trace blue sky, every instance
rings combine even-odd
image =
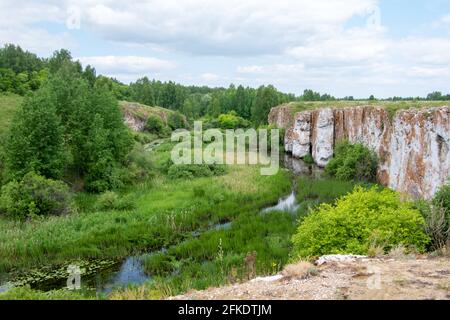
[[[40,1],[0,0],[0,44],[14,43],[43,56],[49,56],[55,49],[68,48],[74,57],[86,64],[93,64],[99,73],[115,77],[127,83],[143,76],[189,84],[216,86],[227,86],[231,83],[256,87],[263,84],[273,84],[281,90],[298,94],[307,88],[342,96],[366,97],[373,93],[376,97],[425,95],[434,89],[450,93],[450,1],[438,0],[423,1],[389,0],[276,0],[182,0],[141,0],[133,1],[99,0],[46,0]]]

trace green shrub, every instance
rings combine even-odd
[[[175,113],[170,113],[168,117],[168,126],[173,130],[182,129],[186,128],[186,124],[184,116],[178,112],[173,112]]]
[[[168,170],[168,177],[171,179],[190,179],[198,177],[206,177],[217,176],[222,175],[226,173],[226,169],[224,165],[208,165],[204,164],[200,165],[177,165],[173,164]]]
[[[310,154],[306,155],[303,159],[303,161],[307,164],[314,164],[315,162],[313,156]]]
[[[135,208],[135,204],[132,198],[129,196],[120,197],[116,192],[108,191],[99,196],[96,205],[97,209],[102,211],[107,210],[131,210]]]
[[[248,127],[250,126],[250,122],[238,116],[236,112],[234,111],[229,112],[231,113],[225,114],[221,114],[218,118],[218,122],[221,128],[226,129],[249,128]]]
[[[132,134],[135,141],[141,144],[148,144],[158,138],[156,135],[143,132],[133,132]]]
[[[425,229],[431,240],[429,248],[431,250],[438,250],[450,243],[450,185],[445,185],[438,191],[432,201],[419,200],[414,203],[415,207],[420,211],[425,219],[426,223]]]
[[[388,189],[380,191],[375,187],[370,189],[365,189],[357,186],[352,193],[341,198],[333,205],[327,204],[321,205],[302,221],[293,239],[294,247],[293,252],[296,257],[305,257],[318,256],[326,254],[367,254],[370,246],[382,246],[386,251],[397,245],[413,246],[419,251],[423,251],[430,240],[423,230],[425,222],[419,211],[412,208],[411,204],[401,201],[398,194]]]
[[[447,215],[450,219],[450,184],[447,184],[444,186],[438,191],[433,200],[433,204],[436,206],[439,206],[444,208]]]
[[[143,266],[146,273],[153,275],[158,275],[158,276],[170,274],[173,271],[174,267],[169,256],[163,253],[156,253],[154,254],[148,255],[143,258]]]
[[[165,125],[164,123],[160,117],[154,115],[150,115],[146,122],[145,129],[146,130],[151,133],[159,135],[161,135],[165,132],[164,127],[165,129]]]
[[[376,180],[377,163],[378,162],[376,154],[362,144],[358,143],[356,144],[352,144],[346,141],[337,144],[334,158],[330,161],[326,167],[326,172],[332,176],[336,177],[337,179],[349,181],[349,180],[374,181]]]
[[[137,181],[142,181],[150,176],[154,167],[152,159],[152,154],[146,150],[142,145],[136,145],[132,151],[131,151],[127,157],[127,169],[129,173],[129,181],[126,180],[124,181],[130,184]]]
[[[449,240],[450,233],[448,217],[446,213],[445,208],[441,206],[432,205],[428,205],[425,210],[421,210],[425,213],[425,222],[426,220],[425,230],[431,240],[429,250],[434,251],[439,250],[449,244]]]
[[[67,185],[62,182],[44,178],[34,173],[27,173],[20,182],[13,181],[2,187],[0,195],[0,211],[10,216],[20,218],[24,218],[35,215],[58,215],[67,214],[73,211],[72,195]]]

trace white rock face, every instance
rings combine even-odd
[[[311,153],[311,112],[303,112],[296,114],[295,119],[295,124],[293,129],[293,133],[297,136],[297,139],[294,139],[291,144],[293,149],[291,151],[294,157],[303,158]]]
[[[312,121],[314,129],[312,136],[312,155],[315,160],[316,164],[324,168],[326,165],[333,156],[334,152],[334,114],[332,108],[318,110],[318,111],[313,113]]]
[[[415,198],[432,198],[436,192],[442,185],[449,183],[450,171],[450,107],[444,107],[425,109],[413,109],[399,111],[391,120],[386,110],[380,107],[367,106],[341,109],[324,109],[302,112],[295,115],[285,137],[287,148],[296,157],[302,158],[312,151],[312,155],[317,165],[324,167],[333,156],[335,146],[337,141],[346,139],[354,143],[359,142],[375,151],[379,158],[378,178],[380,183],[400,192],[407,194]]]
[[[387,165],[389,178],[388,185],[391,188],[411,195],[416,198],[423,196],[430,199],[446,181],[450,175],[450,113],[449,108],[437,108],[439,109],[419,110],[408,110],[399,112],[394,118],[393,123],[393,132],[389,147],[391,156]]]
[[[124,117],[124,123],[134,131],[138,132],[142,132],[144,130],[146,122],[134,116],[129,114],[125,114]]]

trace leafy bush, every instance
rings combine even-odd
[[[431,201],[420,200],[415,202],[415,206],[422,214],[426,222],[425,230],[431,239],[429,250],[438,250],[450,243],[450,185],[446,185],[442,187]]]
[[[165,125],[161,118],[154,115],[150,115],[146,123],[145,128],[148,132],[153,133],[159,135],[163,135],[161,134],[165,133]]]
[[[303,159],[303,161],[307,164],[314,164],[315,162],[313,156],[310,154],[306,155]]]
[[[130,210],[135,208],[134,202],[132,198],[126,196],[121,198],[117,193],[111,191],[107,191],[101,195],[97,201],[97,205],[96,206],[98,210]]]
[[[418,251],[423,251],[430,240],[423,230],[425,222],[419,211],[412,208],[409,203],[401,201],[398,194],[393,191],[386,189],[380,191],[376,188],[366,189],[357,186],[352,193],[341,198],[333,205],[327,204],[322,204],[301,222],[296,233],[293,237],[294,248],[293,252],[296,257],[308,257],[326,254],[367,254],[370,246],[381,246],[387,251],[397,245],[414,246]]]
[[[326,167],[326,172],[332,176],[336,177],[337,179],[349,181],[349,180],[376,181],[377,162],[378,162],[376,154],[362,144],[358,143],[356,144],[352,144],[346,141],[337,144],[334,157]]]
[[[236,112],[234,111],[229,112],[231,113],[226,114],[222,114],[218,117],[218,121],[220,125],[221,128],[226,129],[249,128],[248,127],[250,126],[250,122],[238,116]]]
[[[447,184],[440,189],[435,196],[433,200],[433,202],[435,206],[439,206],[444,208],[447,215],[450,219],[450,184]]]
[[[20,182],[13,181],[2,187],[0,195],[0,212],[3,212],[10,216],[20,218],[24,218],[35,215],[60,215],[72,212],[73,208],[72,195],[67,185],[62,182],[44,178],[34,173],[27,173]]]
[[[431,240],[430,245],[430,249],[434,251],[442,248],[449,244],[450,236],[449,222],[446,213],[445,208],[441,206],[429,205],[426,210],[425,219],[426,223],[425,230]]]
[[[137,181],[141,181],[147,178],[151,175],[154,166],[153,162],[151,158],[152,157],[151,153],[146,151],[142,145],[136,145],[127,157],[127,170],[129,175],[128,178],[128,182],[125,178],[125,182],[130,184]]]
[[[171,179],[191,179],[197,177],[208,177],[222,175],[226,173],[226,169],[224,165],[208,165],[204,164],[200,165],[177,165],[173,164],[168,170],[168,177]]]
[[[186,124],[184,116],[178,112],[174,112],[174,113],[169,114],[168,119],[168,126],[173,130],[182,129],[186,128]]]

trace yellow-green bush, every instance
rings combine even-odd
[[[429,239],[423,230],[424,220],[419,211],[412,208],[411,204],[407,202],[402,202],[396,192],[386,189],[380,191],[376,188],[366,189],[357,186],[353,192],[337,200],[334,205],[324,204],[320,206],[302,221],[296,233],[293,237],[293,256],[298,257],[309,257],[327,254],[367,254],[368,248],[372,245],[382,246],[386,251],[399,244],[409,247],[413,247],[419,251],[424,251]]]

